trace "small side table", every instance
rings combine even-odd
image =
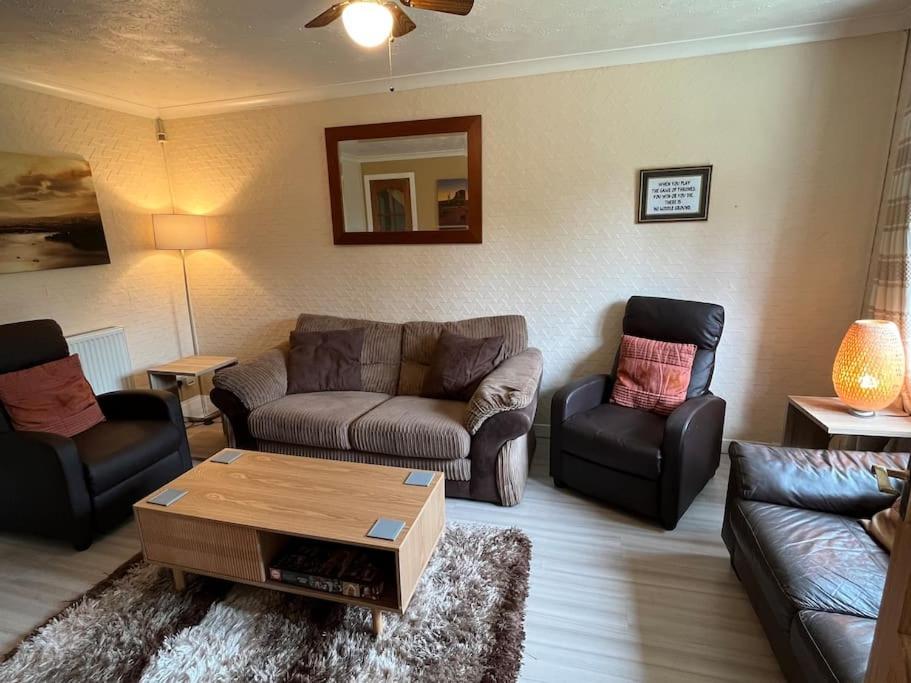
[[[161,365],[152,367],[147,370],[150,388],[170,391],[180,399],[180,389],[182,378],[191,377],[197,380],[220,369],[237,363],[237,357],[196,355],[183,358]],[[201,391],[199,394],[181,401],[184,418],[193,422],[209,422],[219,415],[219,412],[206,394]]]
[[[855,437],[855,448],[860,448],[861,439],[869,437],[892,438],[911,438],[911,417],[883,411],[872,417],[867,418],[855,416],[849,413],[848,409],[837,397],[789,396],[785,431],[781,445],[823,449],[828,448],[831,439],[837,436]]]

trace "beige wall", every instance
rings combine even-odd
[[[417,229],[437,229],[439,224],[437,197],[437,181],[443,179],[467,178],[467,157],[460,156],[361,163],[362,175],[407,172],[415,172],[415,197],[418,220]]]
[[[191,351],[180,260],[174,252],[154,252],[150,214],[171,209],[164,166],[155,136],[153,120],[117,113],[11,87],[0,85],[0,151],[42,154],[77,154],[86,158],[91,166],[111,259],[110,265],[0,275],[0,323],[45,317],[56,319],[68,334],[116,325],[125,327],[133,365],[136,370]]]
[[[726,435],[770,440],[779,439],[787,394],[829,394],[831,362],[843,331],[860,311],[875,214],[882,182],[906,35],[897,33],[690,59],[438,88],[170,121],[174,181],[182,208],[221,216],[214,224],[215,250],[192,256],[193,278],[203,350],[249,356],[284,338],[296,313],[307,311],[390,320],[447,319],[511,312],[527,315],[532,343],[545,352],[547,395],[571,377],[610,369],[625,299],[634,293],[713,301],[724,305],[728,314],[713,389],[729,401]],[[332,243],[323,131],[326,126],[471,114],[484,115],[484,245],[336,247]],[[710,221],[639,226],[634,221],[637,172],[641,167],[714,163]],[[543,410],[537,421],[550,422]]]

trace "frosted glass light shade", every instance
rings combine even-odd
[[[170,250],[182,249],[189,250],[204,249],[208,247],[205,217],[191,214],[157,214],[152,216],[155,245],[157,249]]]
[[[905,357],[899,330],[895,323],[881,320],[857,320],[850,326],[841,344],[835,359],[832,377],[835,390],[840,399],[856,414],[869,415],[888,406],[898,397],[903,385],[905,374]]]
[[[342,14],[342,20],[345,28],[350,38],[360,45],[369,48],[379,46],[388,40],[392,32],[394,20],[392,14],[388,8],[374,1],[368,0],[352,2],[345,7]]]

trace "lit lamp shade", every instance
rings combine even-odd
[[[870,416],[890,405],[900,394],[905,376],[905,357],[898,326],[893,322],[877,320],[859,320],[854,322],[848,330],[841,344],[835,359],[832,378],[836,393],[855,415]]]
[[[185,214],[158,214],[152,216],[155,245],[157,249],[170,250],[191,250],[204,249],[208,247],[206,227],[206,220],[204,216]]]

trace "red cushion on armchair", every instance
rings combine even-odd
[[[624,335],[621,342],[620,353],[615,381],[610,401],[618,405],[650,411],[662,415],[668,415],[685,401],[697,347],[693,344],[678,344]]]
[[[84,377],[78,355],[74,355],[31,368],[0,375],[0,401],[8,414],[16,431],[48,432],[70,437],[80,433],[101,422],[105,419],[90,385]]]

